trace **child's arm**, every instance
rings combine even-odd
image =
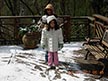
[[[41,47],[44,48],[45,48],[46,38],[46,33],[44,32],[46,32],[43,28],[41,35]]]
[[[59,32],[58,36],[59,34],[59,44],[63,44],[64,43],[63,40],[63,36],[62,29],[60,28]]]
[[[64,44],[63,40],[63,36],[62,29],[60,28],[59,32],[58,36],[59,34],[59,43],[58,41],[59,45],[58,43],[59,49],[61,49],[63,48],[63,42]]]

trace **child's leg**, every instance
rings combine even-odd
[[[53,62],[53,53],[52,52],[48,52],[48,65],[51,66],[52,66]]]
[[[45,62],[48,62],[48,51],[46,51],[45,58]]]
[[[58,53],[56,52],[54,52],[54,65],[57,66],[59,64],[58,59]]]

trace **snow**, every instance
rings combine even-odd
[[[80,73],[72,73],[75,75],[70,75],[65,73],[61,73],[61,77],[56,79],[53,79],[55,75],[55,71],[51,71],[50,70],[49,75],[45,74],[45,70],[44,66],[47,67],[48,67],[47,65],[43,65],[38,61],[43,60],[44,60],[45,51],[41,48],[32,49],[28,50],[22,50],[24,49],[20,46],[15,45],[12,45],[8,46],[0,46],[0,81],[37,81],[35,80],[40,81],[87,81],[84,79],[89,78],[86,74],[79,70],[80,69],[77,65],[73,65],[73,68],[80,71],[78,72]],[[70,42],[72,43],[68,43],[64,44],[64,46],[59,52],[58,50],[59,56],[59,60],[64,62],[75,63],[74,58],[75,57],[79,57],[82,55],[75,55],[73,52],[73,51],[78,50],[84,47],[82,45],[83,42]],[[36,65],[41,66],[42,66],[43,71],[34,68]],[[43,77],[39,74],[43,74],[46,76],[44,77]],[[101,80],[96,80],[95,78],[95,81],[99,81]]]

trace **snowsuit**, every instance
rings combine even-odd
[[[46,49],[47,47],[48,53],[48,65],[51,66],[54,64],[54,65],[58,65],[58,55],[57,51],[59,50],[59,46],[57,45],[62,44],[63,44],[63,40],[62,29],[60,28],[56,30],[55,29],[51,29],[48,31],[45,27],[42,31],[41,40],[41,46],[45,46]],[[47,24],[48,23],[53,19],[53,17],[51,18],[47,18],[50,20],[47,20]]]
[[[48,9],[52,10],[52,14],[48,15],[48,13],[47,13],[41,17],[41,18],[38,22],[40,30],[41,32],[41,29],[46,28],[47,28],[47,17],[53,15],[56,17],[57,17],[54,13],[54,9],[52,4],[48,4],[45,8],[44,10],[46,11]],[[46,47],[45,61],[47,64],[48,60],[48,52]]]

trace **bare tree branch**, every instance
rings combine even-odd
[[[11,12],[13,16],[14,15],[15,17],[15,14],[13,8],[13,7],[10,0],[4,0],[7,6]]]
[[[61,0],[61,4],[60,4],[63,15],[65,15],[65,0]]]
[[[41,15],[38,3],[37,4],[37,0],[35,0],[34,5],[36,9],[38,14]]]
[[[33,16],[34,14],[34,13],[28,5],[22,0],[20,0],[29,10],[32,14]]]
[[[48,0],[48,1],[45,5],[44,7],[48,4],[52,2],[54,0]]]

